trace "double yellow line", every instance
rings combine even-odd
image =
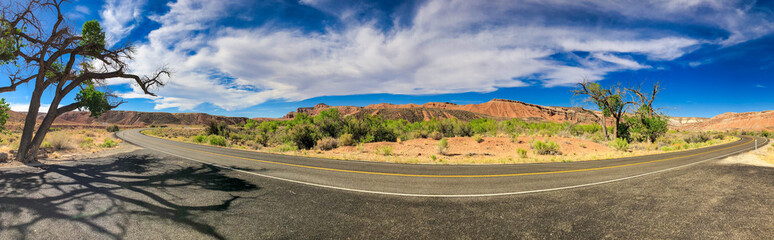
[[[567,170],[523,173],[501,174],[477,175],[438,175],[416,174],[387,173],[383,172],[376,172],[351,170],[310,166],[295,164],[278,162],[256,159],[242,157],[205,151],[184,147],[168,144],[158,141],[157,143],[164,145],[187,150],[225,157],[233,158],[257,162],[272,164],[295,167],[310,169],[339,172],[364,174],[392,176],[411,177],[438,178],[480,178],[503,177],[524,176],[550,174],[579,172],[600,170],[624,167],[665,161],[695,156],[724,150],[744,145],[752,142],[753,139],[740,144],[705,152],[701,152],[693,154],[649,161],[603,167]],[[144,134],[137,132],[142,135],[148,136]],[[157,137],[147,136],[149,137],[155,138]],[[157,138],[163,140],[165,139]]]

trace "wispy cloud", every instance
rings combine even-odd
[[[132,68],[141,73],[149,73],[165,63],[174,68],[176,74],[154,99],[157,109],[169,108],[192,109],[203,103],[209,103],[227,110],[246,108],[271,100],[300,100],[321,96],[384,93],[417,95],[468,92],[491,92],[499,88],[528,86],[534,80],[547,87],[572,85],[585,78],[594,81],[604,79],[606,74],[619,71],[652,69],[651,63],[678,59],[705,44],[731,44],[758,36],[754,32],[766,33],[767,25],[763,25],[761,30],[747,30],[745,26],[737,24],[721,24],[705,21],[706,13],[695,8],[713,9],[717,17],[736,23],[769,23],[751,9],[740,9],[737,15],[729,14],[726,8],[735,8],[734,2],[694,0],[680,3],[659,1],[633,1],[625,3],[594,1],[544,1],[534,2],[429,0],[413,11],[408,24],[385,29],[373,21],[354,18],[358,9],[341,9],[325,5],[328,1],[302,1],[310,6],[339,17],[343,27],[312,33],[298,29],[268,25],[249,28],[214,28],[216,22],[238,10],[231,1],[180,0],[170,4],[168,13],[150,18],[162,26],[149,34],[147,44],[139,45]],[[729,38],[719,40],[698,38],[653,28],[625,28],[603,25],[579,25],[572,22],[555,20],[560,15],[541,15],[540,9],[549,11],[561,7],[595,13],[601,11],[634,19],[669,21],[673,18],[723,29],[729,32]],[[643,9],[653,9],[641,15]],[[698,19],[688,20],[694,14]]]
[[[142,9],[146,2],[145,0],[107,0],[100,13],[105,30],[107,43],[111,46],[126,37],[132,30],[136,28],[139,21],[141,21],[141,17]]]
[[[760,84],[756,84],[755,87],[758,88],[766,88],[766,86]]]

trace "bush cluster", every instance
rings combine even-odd
[[[534,141],[532,144],[532,148],[535,152],[536,154],[543,155],[557,155],[561,154],[559,150],[559,145],[556,143],[552,141]]]
[[[624,151],[628,150],[629,146],[629,142],[622,138],[616,138],[616,139],[610,142],[609,145],[612,148],[619,151]]]
[[[437,140],[450,137],[467,137],[476,136],[476,141],[481,141],[486,136],[516,136],[524,134],[539,134],[548,136],[559,135],[574,136],[597,135],[601,134],[601,127],[594,124],[587,125],[581,124],[542,122],[527,122],[519,119],[503,120],[499,121],[492,119],[476,119],[469,122],[464,122],[457,119],[430,120],[418,122],[411,122],[402,119],[398,120],[384,119],[377,115],[350,116],[344,117],[334,108],[323,111],[314,117],[301,113],[296,115],[294,119],[282,121],[261,121],[249,120],[241,126],[229,126],[224,123],[210,122],[199,136],[194,137],[193,141],[201,143],[209,142],[214,145],[232,144],[262,147],[280,147],[284,150],[292,149],[291,145],[299,149],[310,149],[316,147],[321,143],[328,143],[333,140],[319,141],[330,138],[337,140],[336,146],[352,146],[363,143],[387,141],[392,142],[420,138],[429,138]],[[220,139],[212,140],[210,136],[219,136],[224,138],[225,143],[221,143]],[[192,133],[189,137],[197,135]]]
[[[121,129],[116,125],[111,125],[113,126],[109,126],[105,129],[109,132],[117,132]]]

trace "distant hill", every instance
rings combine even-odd
[[[234,117],[216,116],[203,113],[177,113],[155,112],[117,111],[109,111],[96,118],[89,117],[89,112],[74,111],[65,113],[60,116],[55,120],[55,124],[78,124],[83,125],[106,124],[127,125],[142,126],[154,124],[185,125],[201,125],[206,124],[211,121],[224,122],[231,124],[242,124],[246,122],[247,118],[241,117]],[[8,123],[20,123],[24,121],[26,113],[21,112],[10,112],[11,117]],[[38,120],[42,120],[45,115],[44,113],[38,116]]]
[[[733,130],[774,130],[774,111],[765,111],[761,112],[729,113],[721,114],[709,119],[699,122],[683,125],[677,129],[690,130],[698,130],[705,131],[714,130],[718,131]]]

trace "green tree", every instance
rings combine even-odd
[[[5,126],[6,123],[10,116],[8,112],[10,111],[10,107],[8,103],[5,102],[5,98],[1,98],[3,99],[0,99],[0,131],[5,131],[7,130]]]
[[[170,74],[164,68],[148,76],[138,76],[128,72],[126,63],[132,56],[133,50],[131,46],[108,48],[105,43],[105,34],[97,20],[87,21],[79,33],[67,25],[66,15],[60,10],[64,1],[52,0],[40,0],[2,6],[0,20],[0,64],[8,71],[9,81],[7,85],[0,87],[0,93],[14,91],[21,83],[35,87],[31,90],[29,107],[25,119],[16,160],[26,162],[33,161],[40,146],[55,119],[64,113],[78,109],[90,110],[92,116],[98,116],[122,103],[112,94],[99,91],[97,86],[113,79],[132,79],[145,94],[152,95],[151,88],[164,85],[161,78]],[[38,119],[43,92],[51,94],[51,101],[43,119]],[[60,106],[66,96],[77,90],[76,97],[72,103]],[[43,23],[37,20],[43,16],[49,16],[53,13],[55,21]]]

